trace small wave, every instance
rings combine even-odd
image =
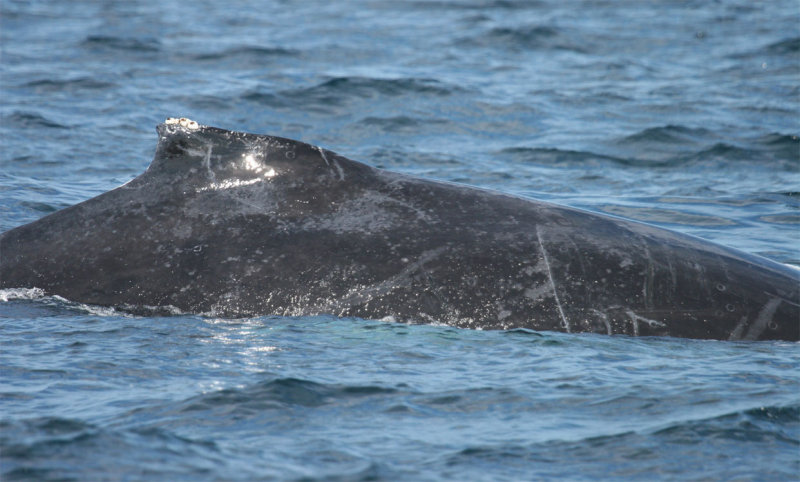
[[[528,337],[543,338],[547,336],[540,332],[526,328],[512,328],[514,329],[505,330],[500,333],[511,335],[518,335]]]
[[[796,54],[796,53],[800,52],[800,37],[795,37],[793,38],[785,39],[781,41],[768,45],[764,50],[769,53],[773,54],[786,55]]]
[[[337,107],[342,106],[351,101],[360,101],[382,97],[389,97],[412,96],[416,99],[420,96],[430,96],[439,97],[451,95],[462,89],[432,79],[418,78],[387,79],[363,77],[336,77],[310,87],[284,90],[276,93],[257,90],[246,93],[241,97],[245,100],[278,108],[287,108],[302,104],[305,109],[328,113]]]
[[[650,479],[656,469],[661,476],[670,475],[680,478],[688,466],[696,466],[691,473],[701,473],[708,463],[709,479],[765,479],[786,480],[794,478],[785,468],[797,466],[796,455],[800,442],[797,438],[797,428],[800,415],[800,406],[786,407],[767,407],[743,411],[706,420],[676,423],[669,427],[653,432],[626,431],[614,434],[590,436],[576,440],[552,440],[530,444],[506,443],[471,445],[444,456],[436,462],[452,469],[468,470],[472,467],[489,468],[494,473],[504,473],[512,480],[525,474],[526,478],[574,478],[577,472],[584,478],[617,478]],[[708,460],[722,455],[727,463],[724,470]],[[673,459],[676,463],[673,469],[665,470]]]
[[[694,144],[711,135],[711,131],[703,128],[693,128],[677,125],[667,125],[661,127],[647,128],[637,133],[623,138],[617,142],[621,144],[638,144],[642,143],[646,144],[653,143],[676,144]]]
[[[738,224],[734,221],[724,217],[705,215],[677,210],[651,207],[640,207],[617,205],[599,205],[594,208],[605,213],[626,218],[645,222],[661,224],[676,224],[690,226],[713,226],[717,227],[726,226],[734,226]]]
[[[0,445],[4,459],[28,459],[43,455],[52,447],[65,445],[85,437],[96,428],[90,424],[78,420],[54,417],[45,417],[20,421],[0,421],[0,431],[3,435],[0,439]]]
[[[481,47],[497,48],[515,51],[524,51],[533,49],[544,50],[566,50],[585,54],[587,50],[582,46],[574,43],[567,34],[554,27],[538,25],[518,27],[495,27],[481,35],[465,39],[459,39],[460,43]]]
[[[718,143],[709,148],[677,158],[676,161],[687,163],[718,164],[722,165],[739,162],[751,162],[770,166],[770,168],[790,172],[800,172],[800,156],[798,152],[800,144],[794,136],[768,135],[756,140],[747,148],[725,143]]]
[[[120,312],[116,308],[74,302],[57,295],[47,295],[43,289],[35,288],[10,288],[0,289],[0,302],[19,301],[33,300],[44,305],[78,311],[84,313],[97,316],[129,317],[131,314],[127,312]]]
[[[669,442],[678,442],[683,440],[728,439],[734,441],[769,442],[773,444],[787,444],[800,448],[800,439],[797,435],[797,430],[800,426],[800,406],[767,406],[743,410],[704,419],[681,422],[676,422],[655,432],[654,435]]]
[[[65,91],[72,92],[82,90],[102,90],[116,87],[116,84],[108,82],[101,81],[86,77],[81,78],[61,80],[44,79],[25,83],[22,87],[34,89],[38,91],[52,92]]]
[[[259,61],[264,61],[279,57],[297,56],[299,52],[295,50],[278,47],[269,47],[246,45],[242,46],[232,47],[224,50],[213,52],[207,52],[190,55],[189,58],[196,61],[225,61],[236,60]]]
[[[12,300],[26,300],[39,299],[45,296],[44,290],[37,288],[10,288],[6,289],[0,289],[0,302],[6,302]]]
[[[414,118],[406,116],[397,116],[395,117],[367,117],[358,122],[359,124],[371,127],[375,127],[383,131],[393,133],[415,131],[424,126],[448,125],[449,121],[442,119]]]
[[[705,128],[690,128],[682,126],[669,125],[660,127],[649,128],[615,141],[617,146],[638,152],[640,156],[656,156],[662,166],[679,166],[687,164],[724,164],[732,162],[770,162],[775,167],[789,171],[800,171],[800,138],[796,135],[772,133],[753,138],[747,138],[725,142],[713,142],[719,137]],[[650,162],[643,162],[650,167],[654,165]],[[628,164],[638,164],[634,161]]]
[[[94,428],[92,425],[80,420],[55,417],[44,417],[23,422],[28,429],[44,433],[50,435],[59,435],[84,431]],[[11,426],[10,422],[0,423],[0,426]]]
[[[56,211],[61,208],[66,206],[49,204],[42,202],[24,201],[20,202],[20,206],[42,213],[48,214]]]
[[[123,473],[158,473],[160,477],[173,478],[168,475],[176,472],[186,477],[186,468],[175,469],[172,465],[175,459],[165,462],[165,454],[178,455],[193,463],[195,475],[200,476],[212,467],[224,466],[225,461],[214,442],[187,438],[159,428],[112,429],[104,428],[79,420],[53,417],[47,417],[18,421],[0,421],[0,450],[3,460],[3,480],[47,480],[54,479],[99,480],[108,478],[109,461],[114,460],[114,469]],[[86,453],[96,453],[100,447],[103,455],[98,461],[86,457]],[[81,463],[64,463],[70,459]],[[205,460],[204,464],[198,464],[197,460]]]
[[[800,171],[800,136],[796,135],[789,135],[777,133],[772,133],[756,138],[756,142],[762,152],[777,160],[783,160],[787,161],[786,168],[793,171]]]
[[[383,411],[391,413],[399,410],[409,412],[421,410],[428,412],[434,411],[442,413],[481,413],[491,406],[526,403],[530,400],[512,389],[491,387],[425,393],[401,391],[395,388],[371,385],[353,385],[325,384],[297,378],[278,378],[239,388],[230,388],[209,392],[186,400],[179,405],[178,412],[212,411],[225,413],[227,417],[232,411],[242,416],[251,416],[266,410],[283,410],[293,407],[316,408],[331,405],[349,405],[363,400],[372,407],[383,407]]]
[[[787,423],[796,424],[800,424],[800,405],[794,406],[768,406],[755,408],[743,411],[742,414],[755,420],[767,421],[771,423],[780,424]]]
[[[796,135],[788,135],[777,133],[771,133],[757,138],[757,142],[766,146],[777,146],[784,147],[791,150],[792,154],[796,157],[800,157],[800,136]]]
[[[759,220],[766,223],[785,225],[793,225],[800,226],[800,214],[796,213],[780,213],[776,214],[764,215],[758,217]]]
[[[623,166],[654,168],[676,168],[688,165],[722,165],[738,162],[756,162],[762,165],[768,162],[771,167],[790,172],[800,172],[800,140],[797,135],[770,134],[746,141],[749,147],[743,147],[733,144],[718,142],[710,146],[702,144],[711,136],[711,132],[704,129],[693,129],[674,126],[647,129],[616,141],[617,146],[624,147],[623,153],[630,149],[648,158],[619,155],[600,154],[592,152],[521,146],[502,149],[498,154],[515,162],[521,162],[558,167],[581,166],[602,166],[612,164]]]
[[[524,340],[524,342],[534,344],[545,347],[554,346],[565,346],[569,343],[552,332],[546,332],[544,333],[525,328],[513,328],[515,329],[504,330],[500,332],[504,335]]]
[[[687,159],[694,161],[724,161],[751,159],[756,155],[756,151],[739,147],[724,143],[716,143],[710,148],[702,150],[690,155]]]
[[[484,387],[486,388],[473,388],[462,390],[414,395],[412,401],[414,406],[425,407],[426,411],[436,410],[440,412],[470,414],[481,413],[495,406],[524,406],[530,399],[509,388]]]
[[[481,11],[496,10],[520,10],[542,8],[542,3],[535,0],[473,0],[454,2],[450,0],[415,0],[417,1],[399,2],[398,6],[406,7],[411,10],[421,10],[426,11],[432,9],[452,10],[456,9],[465,10],[477,10]]]
[[[285,107],[290,104],[287,102],[278,95],[273,93],[257,91],[249,91],[244,93],[241,97],[243,100],[273,107]]]
[[[731,54],[729,58],[738,59],[752,59],[760,63],[764,61],[764,56],[792,57],[797,55],[800,50],[800,37],[791,37],[753,49],[749,49]]]
[[[430,172],[432,167],[439,168],[456,167],[462,165],[459,161],[451,157],[447,157],[439,155],[415,151],[406,151],[399,149],[381,148],[368,153],[367,156],[376,167],[411,171],[421,175],[436,176]]]
[[[130,315],[126,313],[120,312],[113,308],[96,305],[87,304],[71,301],[57,295],[45,295],[42,291],[43,296],[36,298],[29,298],[35,300],[39,303],[57,308],[61,308],[91,315],[105,317],[125,317]],[[32,288],[35,290],[38,288]]]
[[[51,120],[39,114],[28,112],[17,111],[2,120],[19,128],[45,128],[64,129],[68,127],[66,126]]]
[[[653,167],[659,163],[630,158],[617,157],[589,152],[548,148],[514,147],[500,150],[499,155],[510,159],[516,162],[522,162],[552,166],[596,165],[600,166],[610,164],[615,164],[627,166],[640,166]]]
[[[119,307],[120,310],[127,314],[132,314],[138,316],[147,316],[151,317],[156,316],[175,316],[186,315],[187,313],[177,307],[170,305],[161,305],[157,306],[151,305],[134,305],[126,304]],[[213,314],[208,316],[214,316]]]
[[[280,378],[259,383],[243,388],[225,389],[209,393],[187,400],[180,411],[188,412],[202,410],[211,410],[220,407],[227,411],[233,409],[250,412],[294,406],[315,407],[335,403],[340,400],[395,393],[394,389],[375,386],[357,386],[329,385],[296,378]]]
[[[326,95],[333,93],[338,93],[352,96],[369,97],[377,95],[394,96],[423,94],[427,95],[444,96],[450,95],[461,89],[430,78],[399,78],[395,79],[360,77],[336,77],[309,88],[286,91],[288,95],[303,97],[307,96]]]
[[[149,53],[161,51],[161,45],[159,40],[154,38],[140,38],[122,37],[107,35],[90,35],[83,41],[82,45],[91,48],[98,48],[122,51],[141,52],[145,52]]]
[[[115,308],[95,305],[91,305],[82,303],[72,302],[57,296],[52,297],[73,310],[77,310],[92,315],[104,317],[127,317],[131,316],[130,314],[116,310]]]

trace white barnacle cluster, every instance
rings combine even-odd
[[[191,130],[195,130],[199,128],[199,124],[195,121],[191,120],[187,118],[176,118],[170,117],[165,120],[165,124],[170,125],[179,125],[186,128]]]

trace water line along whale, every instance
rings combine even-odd
[[[642,223],[462,185],[427,180],[377,169],[305,143],[277,137],[222,130],[183,119],[170,119],[156,127],[160,137],[153,162],[143,174],[118,188],[0,235],[0,288],[35,287],[70,300],[141,313],[178,311],[231,317],[326,314],[414,322],[438,322],[466,328],[546,330],[733,340],[800,339],[800,271],[769,260]]]

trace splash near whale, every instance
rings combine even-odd
[[[183,119],[170,119],[157,127],[159,139],[154,160],[144,173],[121,187],[0,235],[0,288],[37,288],[70,300],[145,314],[181,312],[231,317],[270,315],[296,316],[322,314],[423,323],[434,322],[475,329],[527,329],[731,340],[796,340],[800,339],[800,271],[775,262],[642,223],[462,185],[427,180],[377,169],[305,143],[277,137],[224,130]]]

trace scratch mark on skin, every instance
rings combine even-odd
[[[626,310],[626,313],[631,321],[633,326],[635,336],[639,336],[639,327],[638,322],[640,321],[644,322],[648,324],[652,327],[663,327],[667,325],[659,321],[650,319],[637,314],[631,310]]]
[[[344,180],[345,178],[344,173],[341,167],[334,158],[333,164],[337,171],[339,176],[340,180]],[[323,159],[330,168],[331,163],[325,154],[323,149],[321,147],[317,147],[317,149],[321,155]]]
[[[800,304],[799,304],[779,295],[772,293],[764,291],[764,295],[765,294],[771,297],[776,298],[781,300],[781,302],[788,304],[795,307],[800,307]]]
[[[322,148],[320,147],[316,147],[316,148],[321,155],[326,164],[326,165],[330,167],[330,163],[327,158]]]
[[[607,329],[607,333],[608,335],[612,335],[612,328],[607,315],[599,310],[593,309],[592,311],[596,314],[598,315],[605,325]]]
[[[420,220],[423,221],[430,222],[431,218],[424,210],[417,207],[412,204],[390,196],[386,196],[383,200],[387,202],[393,203],[400,206],[415,212]]]
[[[567,238],[568,242],[572,245],[578,262],[581,268],[581,272],[585,277],[587,273],[586,264],[584,258],[584,254],[572,238]]]
[[[667,257],[667,261],[669,268],[672,283],[671,286],[671,291],[674,292],[677,288],[677,274],[671,257]]]
[[[745,315],[736,326],[730,335],[728,339],[729,341],[734,340],[742,340],[742,333],[746,324],[747,324],[748,319]]]
[[[773,318],[776,311],[782,300],[779,298],[772,298],[763,306],[755,320],[745,336],[741,339],[748,340],[756,340],[761,335]]]
[[[212,182],[216,181],[216,177],[211,167],[211,155],[213,146],[210,144],[208,144],[203,163],[204,167],[208,170],[208,175]]]
[[[541,253],[547,269],[547,273],[559,313],[562,320],[562,323],[567,333],[571,333],[571,327],[565,315],[561,304],[558,295],[555,283],[553,278],[548,256],[541,236],[539,231],[539,227],[536,225],[536,233],[538,240]]]
[[[264,207],[248,201],[242,198],[242,196],[234,195],[227,196],[232,200],[241,204],[252,208],[257,211],[263,211]]]
[[[646,275],[642,290],[645,306],[647,310],[652,310],[653,306],[653,299],[654,285],[655,271],[653,263],[652,255],[645,239],[641,239],[647,260]]]

